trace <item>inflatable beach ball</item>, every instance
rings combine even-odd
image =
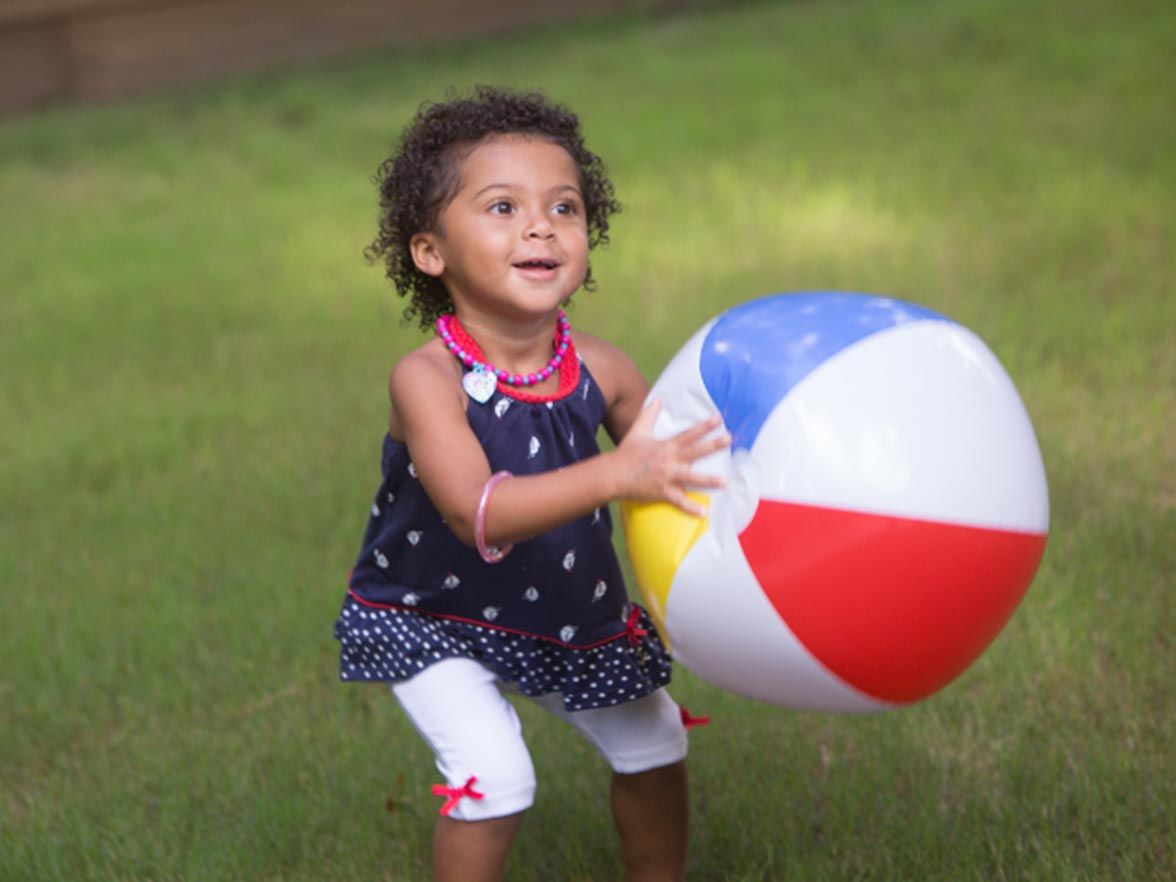
[[[755,699],[798,708],[841,711],[879,710],[924,699],[958,676],[995,638],[1023,597],[1043,556],[1050,514],[1041,453],[1023,403],[997,359],[974,333],[929,309],[891,299],[850,293],[800,293],[773,296],[734,307],[706,325],[674,357],[650,393],[663,404],[654,432],[664,438],[719,412],[733,439],[731,448],[700,461],[697,469],[727,475],[727,486],[710,494],[707,517],[693,518],[666,504],[623,504],[622,513],[632,566],[647,605],[677,660],[704,680]]]

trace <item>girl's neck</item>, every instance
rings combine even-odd
[[[487,320],[477,315],[455,313],[461,325],[478,345],[487,361],[508,372],[526,374],[544,366],[552,357],[552,341],[558,319],[553,315],[527,323]]]

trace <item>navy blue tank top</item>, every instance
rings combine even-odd
[[[382,460],[383,481],[373,502],[369,524],[351,579],[351,593],[360,601],[456,619],[552,640],[574,648],[586,648],[614,638],[624,631],[627,595],[612,541],[612,523],[607,507],[516,546],[499,564],[486,564],[475,549],[462,543],[447,527],[421,485],[405,445],[385,435]],[[534,396],[503,386],[483,405],[470,399],[467,408],[468,423],[485,450],[492,471],[528,475],[556,469],[600,453],[595,436],[605,414],[605,401],[586,366],[571,351],[561,368],[559,392],[549,397]]]

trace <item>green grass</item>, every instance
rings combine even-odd
[[[382,689],[339,685],[331,628],[376,479],[388,367],[420,334],[398,323],[400,304],[360,253],[374,230],[373,172],[418,101],[476,81],[540,87],[578,110],[625,203],[609,247],[594,256],[599,292],[578,295],[572,320],[624,346],[652,378],[689,334],[720,309],[771,291],[838,287],[908,297],[956,318],[987,340],[1017,383],[1038,431],[1052,488],[1052,538],[1038,579],[1005,633],[963,677],[924,704],[874,717],[840,717],[775,709],[719,692],[679,670],[675,695],[716,722],[692,736],[693,880],[1149,880],[1176,877],[1173,755],[1176,415],[1176,113],[1176,6],[1163,2],[830,1],[610,19],[473,45],[379,54],[298,74],[269,76],[109,108],[56,110],[0,125],[0,587],[0,880],[412,880],[425,878],[434,805],[430,756]],[[575,736],[523,706],[542,789],[512,861],[511,880],[606,880],[618,873],[602,766]]]

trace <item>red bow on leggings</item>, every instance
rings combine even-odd
[[[471,776],[461,788],[454,788],[439,784],[433,785],[432,794],[447,797],[446,801],[439,810],[439,814],[447,816],[464,796],[477,800],[484,799],[484,794],[474,790],[472,785],[477,781],[476,776]]]

